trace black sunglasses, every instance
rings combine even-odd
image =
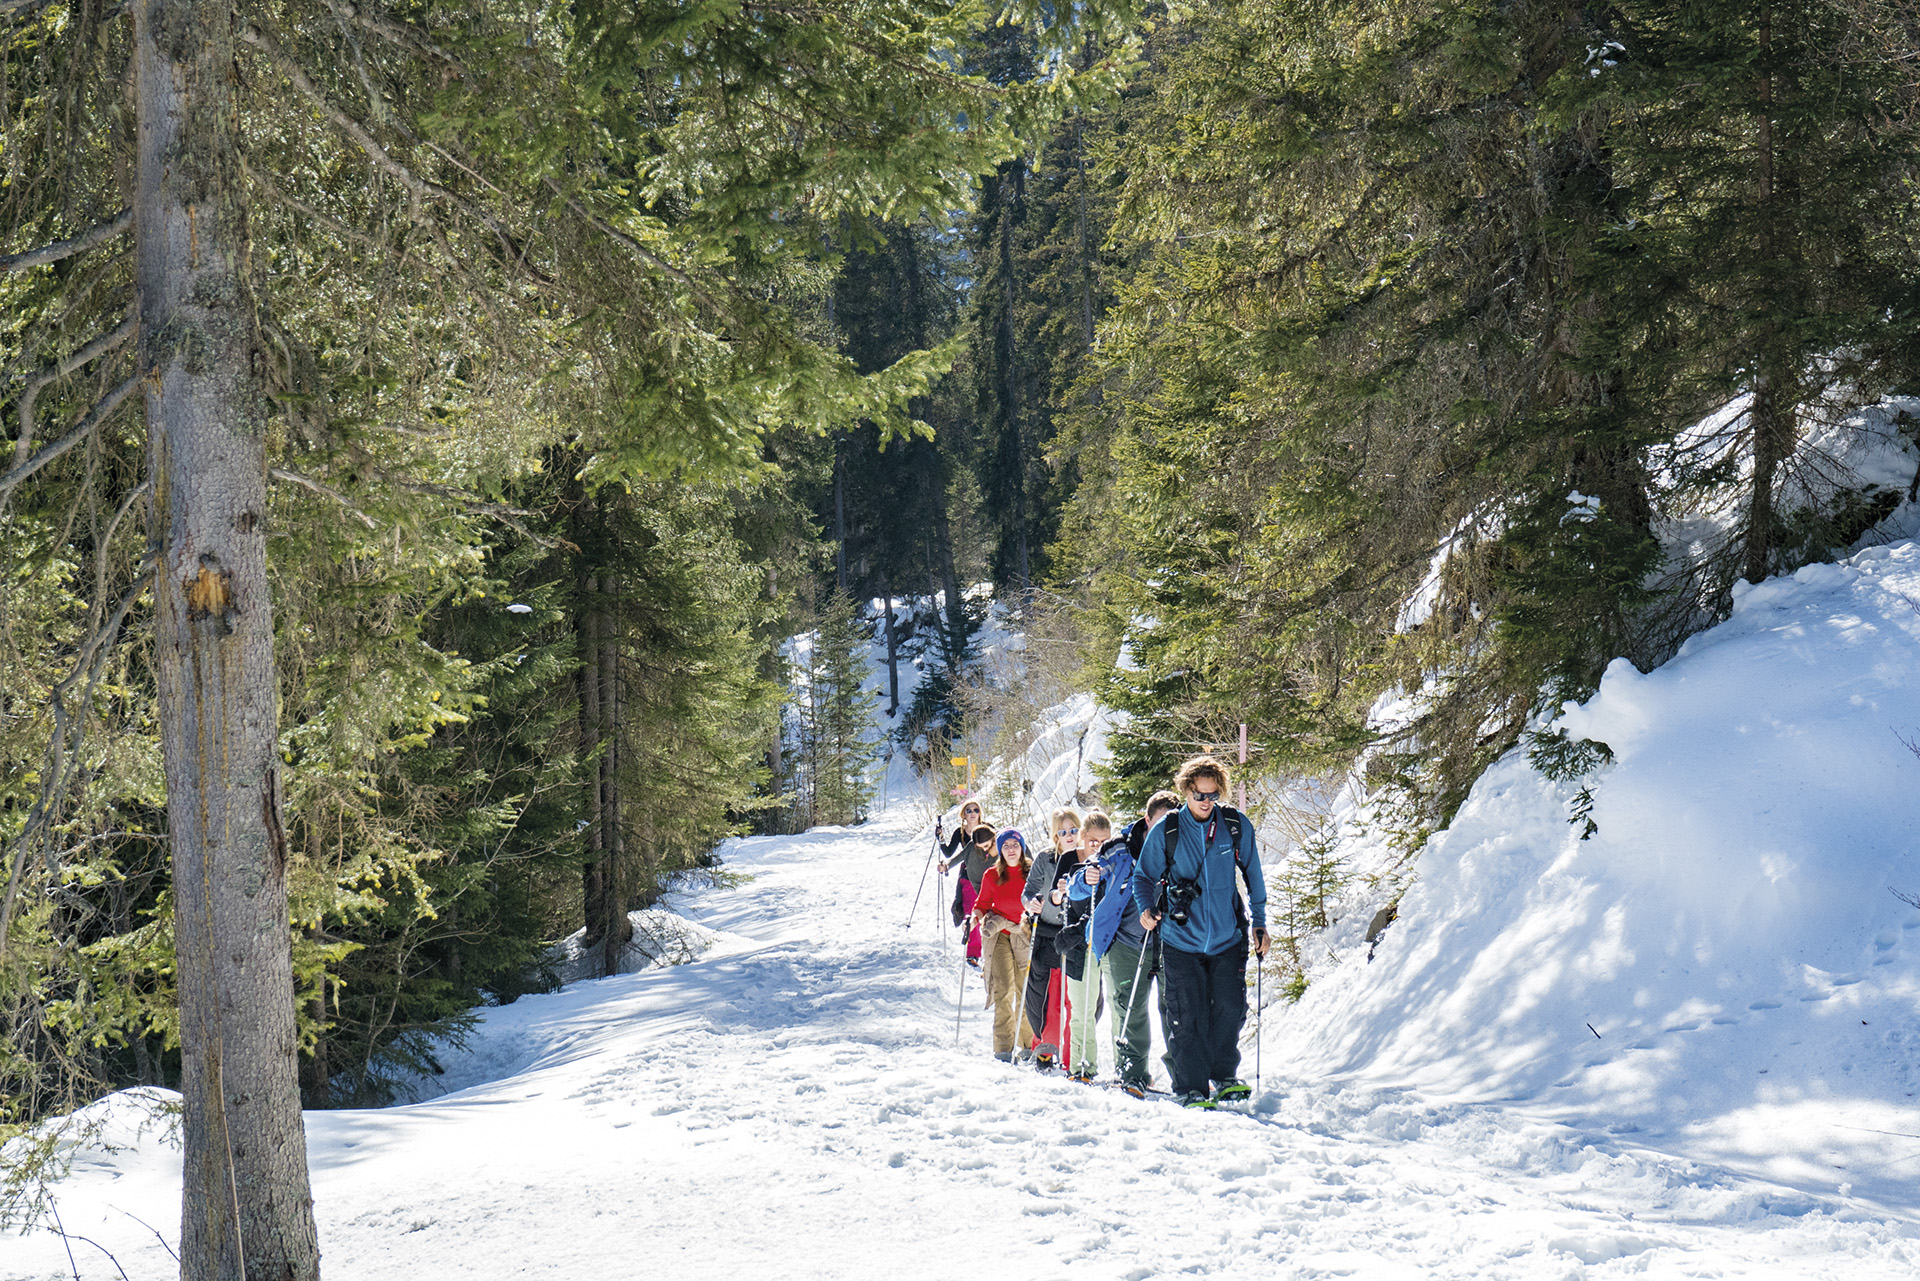
[[[1192,799],[1197,802],[1212,803],[1218,800],[1221,794],[1218,790],[1207,792],[1195,790],[1190,793]]]

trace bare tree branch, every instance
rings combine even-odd
[[[288,194],[263,173],[243,162],[243,171],[250,182],[260,189],[273,201],[291,210],[305,215],[344,238],[381,253],[387,252],[390,247],[367,233],[314,207]]]
[[[93,406],[76,427],[64,437],[50,444],[0,478],[0,506],[4,504],[7,495],[22,482],[84,441],[138,387],[139,379],[135,376],[124,380]]]
[[[383,36],[391,42],[443,64],[461,79],[471,79],[471,73],[461,60],[405,24],[391,20],[383,14],[369,12],[366,7],[339,0],[324,0],[330,10],[364,28]]]
[[[369,529],[378,529],[378,522],[355,506],[337,492],[317,481],[304,475],[279,468],[269,468],[269,475],[274,478],[304,487],[315,493],[332,500],[358,519]]]
[[[395,479],[394,483],[409,491],[444,498],[470,511],[489,516],[510,527],[536,545],[548,550],[564,550],[579,553],[578,546],[566,540],[537,534],[528,528],[517,518],[539,514],[532,511],[513,507],[503,504],[473,500],[471,495],[454,487],[428,482],[417,482]]]
[[[442,185],[422,178],[394,157],[361,123],[339,107],[271,37],[255,26],[248,26],[238,34],[241,41],[261,51],[273,66],[337,128],[361,148],[374,165],[399,181],[420,203],[442,202],[476,220],[499,240],[507,263],[544,286],[553,283],[527,262],[525,250],[497,217]],[[417,213],[415,220],[433,222]]]
[[[129,313],[116,329],[95,339],[57,363],[42,370],[27,380],[18,405],[19,433],[15,443],[13,465],[17,467],[24,462],[36,435],[34,406],[40,390],[53,381],[68,375],[109,351],[119,347],[135,337],[138,327],[137,315]]]
[[[18,272],[60,261],[93,248],[130,230],[133,224],[133,214],[130,207],[121,211],[110,220],[95,225],[76,236],[16,254],[0,257],[0,271]]]

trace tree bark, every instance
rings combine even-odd
[[[889,717],[897,716],[899,705],[898,649],[894,617],[894,605],[890,584],[890,577],[883,572],[880,577],[880,584],[884,598],[884,633],[886,642],[889,683]]]
[[[1756,353],[1749,418],[1753,442],[1753,460],[1744,547],[1744,577],[1753,584],[1761,583],[1770,573],[1776,522],[1772,496],[1779,466],[1789,457],[1793,444],[1796,399],[1790,387],[1790,376],[1770,350],[1779,340],[1764,316],[1761,350]],[[1781,266],[1780,228],[1776,201],[1771,6],[1760,11],[1758,30],[1760,72],[1756,87],[1759,111],[1756,126],[1756,196],[1761,222],[1762,261],[1768,270]]]
[[[1000,212],[999,241],[1002,301],[1000,357],[998,372],[1005,441],[1002,463],[1011,468],[1014,534],[1014,574],[1021,591],[1031,588],[1025,449],[1022,435],[1015,309],[1017,297],[1013,251],[1013,210],[1004,201]]]
[[[601,743],[598,584],[596,576],[584,575],[580,582],[576,612],[578,634],[579,676],[580,761],[587,762],[585,815],[587,856],[582,866],[583,943],[591,947],[606,935],[603,913],[604,831],[602,819],[603,760],[598,754]],[[577,540],[582,548],[589,546],[583,535]]]
[[[599,661],[603,751],[600,826],[603,832],[602,845],[601,917],[606,927],[602,948],[603,973],[609,975],[618,972],[619,959],[633,932],[626,911],[623,823],[621,809],[620,751],[623,733],[619,677],[619,626],[614,612],[617,600],[617,581],[610,575],[601,578],[600,639]]]
[[[845,507],[845,477],[844,454],[841,440],[836,438],[834,444],[833,481],[835,523],[836,581],[838,589],[843,593],[848,592],[847,573]]]
[[[183,1095],[183,1203],[180,1258],[183,1281],[313,1281],[320,1273],[299,1094],[286,882],[287,846],[281,820],[272,610],[266,564],[265,403],[255,370],[256,303],[250,288],[248,226],[235,134],[233,26],[230,8],[213,0],[136,0],[137,189],[134,208],[140,305],[140,342],[158,554],[154,655],[173,867]]]
[[[928,502],[931,515],[934,549],[940,588],[944,592],[945,608],[946,657],[949,670],[957,671],[965,640],[964,607],[955,566],[948,516],[946,491],[942,470],[936,458],[935,465],[928,470]]]

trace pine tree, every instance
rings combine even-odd
[[[850,598],[835,590],[821,608],[808,652],[803,747],[811,824],[846,824],[860,821],[873,794],[869,771],[877,755],[872,715],[873,695],[864,689],[868,637],[863,634],[858,609]]]
[[[830,8],[794,18],[710,8],[691,21],[679,6],[515,11],[280,5],[258,21],[217,0],[147,0],[122,8],[23,5],[9,16],[4,229],[10,297],[14,466],[0,477],[0,502],[30,488],[31,521],[75,505],[107,548],[55,663],[59,751],[7,846],[2,941],[29,870],[46,868],[53,835],[81,811],[72,773],[104,658],[150,589],[153,687],[128,692],[158,707],[175,883],[206,891],[171,901],[180,987],[189,1213],[184,1275],[317,1274],[299,1131],[285,885],[289,851],[273,656],[272,479],[372,529],[381,501],[414,499],[412,529],[444,517],[444,501],[511,526],[526,514],[493,499],[528,447],[513,429],[529,401],[548,430],[556,413],[599,419],[602,475],[701,467],[750,472],[764,428],[783,421],[811,431],[863,419],[897,431],[939,362],[921,354],[866,378],[794,323],[821,225],[886,211],[901,217],[954,205],[967,179],[1012,151],[1014,124],[1045,113],[1047,86],[1011,90],[951,75],[939,56],[974,20],[970,11],[900,5],[877,38],[865,14]],[[451,437],[459,427],[426,470],[406,465],[407,441]],[[146,535],[126,519],[144,495],[155,509]],[[220,860],[200,837],[225,832]]]

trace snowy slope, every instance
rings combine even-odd
[[[927,851],[927,833],[895,818],[858,828],[737,842],[727,860],[749,883],[688,896],[678,908],[718,939],[699,961],[584,983],[486,1012],[469,1054],[451,1060],[445,1098],[382,1111],[310,1113],[306,1122],[328,1281],[386,1278],[874,1278],[1087,1277],[1586,1279],[1632,1275],[1803,1278],[1899,1277],[1920,1274],[1920,1228],[1910,1210],[1873,1210],[1653,1151],[1639,1141],[1528,1115],[1288,1070],[1270,1034],[1258,1116],[1191,1113],[991,1062],[977,981],[968,986],[955,1048],[957,953],[923,902],[917,923],[905,925]],[[86,1154],[59,1199],[73,1245],[80,1281],[128,1277],[170,1277],[175,1265],[145,1222],[176,1238],[179,1155],[157,1138],[127,1132],[121,1152]],[[0,1279],[46,1281],[73,1275],[59,1241],[0,1237]]]
[[[1609,743],[1617,759],[1592,777],[1598,833],[1584,843],[1566,820],[1572,786],[1548,782],[1516,755],[1488,772],[1449,829],[1420,854],[1418,877],[1370,964],[1354,940],[1293,1010],[1274,1009],[1275,1046],[1302,1070],[1486,1101],[1819,1191],[1910,1213],[1920,1163],[1920,913],[1888,891],[1920,892],[1920,761],[1900,740],[1920,738],[1920,547],[1907,541],[1744,590],[1729,621],[1692,639],[1675,660],[1647,676],[1619,661],[1588,705],[1569,708],[1559,723],[1573,735]]]

